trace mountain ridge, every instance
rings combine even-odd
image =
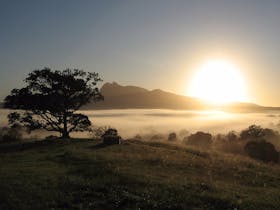
[[[141,108],[154,109],[158,108],[159,109],[163,108],[170,109],[191,109],[192,107],[196,107],[203,108],[199,100],[194,99],[189,97],[178,95],[161,90],[160,89],[148,90],[147,89],[135,86],[124,86],[120,85],[115,82],[111,83],[106,83],[101,87],[100,91],[106,100],[96,103],[87,105],[86,108],[93,109],[120,109]]]
[[[200,99],[188,96],[185,96],[158,89],[149,90],[141,87],[131,85],[125,86],[119,84],[115,82],[111,83],[107,82],[100,88],[100,92],[102,93],[105,99],[103,101],[96,103],[92,103],[84,107],[86,109],[164,109],[187,110],[198,110],[217,109],[223,111],[251,112],[263,111],[268,110],[280,110],[280,107],[267,107],[258,105],[253,103],[241,102],[236,102],[225,105],[214,105],[207,103]]]

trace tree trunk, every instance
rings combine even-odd
[[[67,126],[67,116],[66,112],[64,112],[63,117],[63,127],[62,138],[70,138],[69,133]]]
[[[70,138],[69,133],[68,131],[64,132],[66,131],[63,131],[62,136],[62,138]]]

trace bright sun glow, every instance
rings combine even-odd
[[[204,65],[197,71],[193,78],[189,87],[188,95],[195,97],[200,98],[214,104],[221,104],[233,102],[238,101],[242,101],[246,100],[245,85],[242,77],[240,73],[239,69],[232,64],[222,60],[211,60]]]

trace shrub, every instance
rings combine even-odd
[[[246,130],[241,131],[240,136],[241,140],[256,140],[264,137],[265,136],[264,129],[260,126],[254,125],[249,126]]]
[[[108,145],[109,144],[121,144],[121,138],[118,134],[118,131],[116,129],[110,128],[106,130],[102,136],[103,140],[103,143]]]
[[[21,129],[17,127],[13,127],[9,128],[7,127],[4,127],[0,128],[0,141],[3,142],[9,142],[18,141],[22,140],[22,134],[20,130]]]
[[[101,126],[99,127],[95,127],[90,130],[92,138],[97,139],[101,139],[103,134],[109,129],[111,128],[108,126]]]
[[[238,136],[236,132],[234,131],[230,131],[226,136],[227,141],[232,142],[236,142],[238,140]]]
[[[168,140],[171,141],[176,141],[177,140],[177,136],[175,132],[173,132],[168,135]]]
[[[197,146],[203,148],[209,148],[212,142],[212,135],[208,133],[205,133],[200,131],[194,134],[191,134],[188,138],[187,143],[188,145]]]
[[[214,136],[215,143],[216,142],[218,143],[225,142],[227,141],[227,139],[226,135],[220,134],[218,134]]]
[[[263,131],[263,132],[266,138],[279,138],[279,133],[276,131],[272,129],[268,128],[264,128]]]
[[[250,141],[245,145],[244,149],[247,154],[251,157],[255,159],[261,160],[265,162],[278,162],[279,160],[279,154],[276,150],[273,144],[270,143],[265,141],[263,138],[262,140],[258,141]]]
[[[187,144],[188,138],[189,137],[185,136],[182,141],[184,141],[182,142]]]

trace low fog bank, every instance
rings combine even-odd
[[[202,131],[212,133],[212,134],[225,133],[232,130],[239,131],[253,124],[261,125],[263,127],[268,127],[275,130],[279,130],[280,114],[276,112],[270,113],[271,112],[259,113],[229,113],[218,111],[188,111],[166,110],[99,110],[97,111],[83,111],[83,113],[88,115],[93,123],[94,126],[108,126],[116,128],[124,138],[130,138],[138,134],[140,135],[167,134],[171,132],[181,133],[187,131],[191,133],[198,131]]]
[[[204,150],[213,149],[223,152],[249,156],[253,158],[267,162],[280,163],[280,134],[279,130],[280,126],[280,117],[279,113],[244,113],[240,114],[217,111],[185,111],[163,110],[99,110],[97,111],[81,111],[88,116],[93,123],[91,132],[87,132],[71,133],[71,137],[98,139],[107,133],[109,141],[119,139],[128,139],[154,142],[155,141],[175,142],[180,145],[185,144],[194,147],[198,147]],[[0,142],[19,141],[24,139],[26,141],[36,141],[42,139],[56,139],[59,137],[57,133],[38,130],[29,134],[22,128],[8,128],[6,116],[10,112],[7,110],[1,110],[0,133]],[[114,131],[114,137],[111,131]],[[108,128],[115,128],[116,130]]]
[[[248,113],[232,113],[217,111],[192,111],[170,110],[165,110],[155,109],[151,110],[141,109],[131,109],[125,110],[121,109],[119,110],[106,110],[80,111],[85,114],[88,115],[94,127],[107,126],[115,128],[118,130],[120,135],[124,138],[130,138],[136,135],[147,136],[151,136],[157,134],[167,135],[171,132],[175,132],[179,134],[188,133],[192,133],[198,131],[208,132],[214,135],[220,133],[226,133],[232,130],[239,131],[253,124],[261,125],[263,127],[267,127],[279,131],[280,127],[280,112]],[[9,112],[9,110],[0,109],[0,126],[6,126],[8,121],[6,116]],[[75,136],[84,137],[89,137],[89,135],[85,133],[75,134]],[[32,135],[39,135],[39,132],[36,132]]]

